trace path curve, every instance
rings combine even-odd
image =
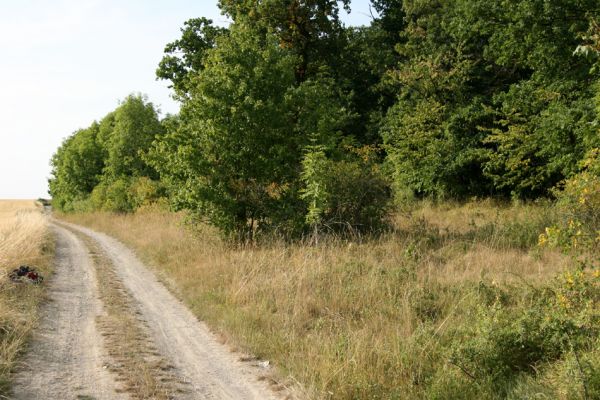
[[[283,398],[283,394],[274,392],[269,386],[266,379],[259,380],[260,373],[259,368],[242,361],[224,345],[220,344],[204,323],[200,322],[155,276],[135,255],[130,249],[117,240],[109,236],[78,225],[60,222],[62,226],[85,235],[97,242],[114,264],[116,273],[129,292],[148,327],[159,351],[175,368],[178,375],[189,384],[190,390],[180,394],[180,399],[264,400],[275,400]]]

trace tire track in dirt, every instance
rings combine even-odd
[[[96,327],[96,318],[103,313],[103,306],[99,299],[95,271],[87,248],[71,231],[52,224],[52,229],[56,237],[56,259],[55,273],[49,281],[48,296],[50,300],[42,306],[40,323],[22,363],[14,377],[13,394],[15,400],[52,399],[65,399],[114,400],[127,399],[126,395],[117,392],[118,386],[110,372],[104,368],[106,357],[103,347],[103,341]]]
[[[129,293],[150,332],[154,344],[163,357],[174,366],[174,372],[182,382],[186,382],[189,390],[176,396],[180,399],[269,400],[283,399],[287,396],[282,392],[276,392],[269,386],[266,374],[257,367],[245,362],[240,361],[240,356],[232,353],[225,345],[220,344],[204,324],[197,320],[195,316],[159,282],[152,272],[138,260],[134,253],[120,242],[109,236],[78,225],[60,222],[61,226],[83,234],[96,242],[113,264],[117,275]]]

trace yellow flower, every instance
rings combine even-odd
[[[569,274],[568,273],[566,280],[566,281],[571,287],[574,283],[574,280],[572,276]]]
[[[564,295],[560,294],[558,297],[559,303],[560,303],[562,307],[567,308],[571,307],[570,306],[569,301]]]

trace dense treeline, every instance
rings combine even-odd
[[[350,0],[273,0],[258,2],[219,0],[219,7],[234,22],[225,29],[202,17],[185,22],[180,39],[167,45],[156,77],[170,81],[174,96],[181,104],[181,113],[160,120],[156,108],[140,96],[128,96],[113,113],[68,137],[53,158],[50,192],[58,210],[102,209],[126,212],[162,198],[176,209],[185,209],[219,227],[226,234],[252,234],[267,230],[295,236],[312,229],[341,230],[370,230],[381,224],[393,194],[398,199],[413,195],[446,198],[489,196],[532,198],[549,195],[557,184],[576,173],[585,154],[600,145],[596,107],[597,81],[597,23],[600,7],[597,0],[372,0],[377,16],[368,27],[344,27],[339,18],[340,7],[350,9]]]
[[[155,201],[163,195],[162,186],[158,181],[158,173],[146,160],[148,151],[155,140],[160,140],[164,134],[168,119],[159,122],[157,110],[141,96],[132,96],[126,98],[118,108],[104,117],[100,122],[95,122],[88,128],[79,130],[65,140],[52,159],[53,177],[49,182],[50,192],[53,197],[53,206],[60,210],[69,211],[92,209],[101,209],[113,211],[131,211],[145,202]]]

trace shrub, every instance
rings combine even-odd
[[[390,197],[389,185],[380,170],[380,166],[373,161],[375,149],[368,147],[364,147],[359,149],[351,148],[353,154],[346,159],[338,161],[327,158],[324,149],[319,146],[310,147],[303,161],[303,168],[302,179],[305,186],[301,196],[307,204],[306,222],[318,231],[322,230],[354,232],[368,232],[380,227],[387,213]]]
[[[546,228],[545,232],[539,236],[539,244],[560,247],[567,251],[575,252],[576,254],[587,253],[593,253],[597,249],[600,242],[600,149],[594,149],[588,153],[582,164],[582,169],[580,173],[565,181],[562,190],[555,191],[557,198],[557,207],[563,218],[558,224]]]
[[[108,180],[103,181],[94,188],[88,200],[81,202],[75,211],[82,211],[99,210],[115,212],[131,212],[141,207],[148,206],[157,202],[165,196],[165,187],[159,182],[146,177],[128,178],[122,177],[110,181]]]
[[[525,294],[520,301],[506,302],[499,299],[490,305],[483,301],[472,324],[456,336],[465,338],[454,346],[450,361],[476,384],[490,387],[502,398],[514,398],[514,391],[524,391],[524,386],[539,385],[553,387],[557,383],[548,377],[545,370],[552,369],[553,362],[565,363],[572,357],[598,360],[591,356],[600,337],[600,277],[598,273],[580,268],[560,275],[548,286],[536,289],[532,287],[514,289]],[[583,365],[575,376],[577,386],[589,388],[596,384],[598,372],[591,361],[585,371]],[[530,378],[538,381],[527,382]]]
[[[153,180],[147,177],[139,177],[132,180],[129,186],[128,193],[129,201],[134,209],[147,206],[157,202],[166,196],[166,192],[164,186],[158,181]]]

